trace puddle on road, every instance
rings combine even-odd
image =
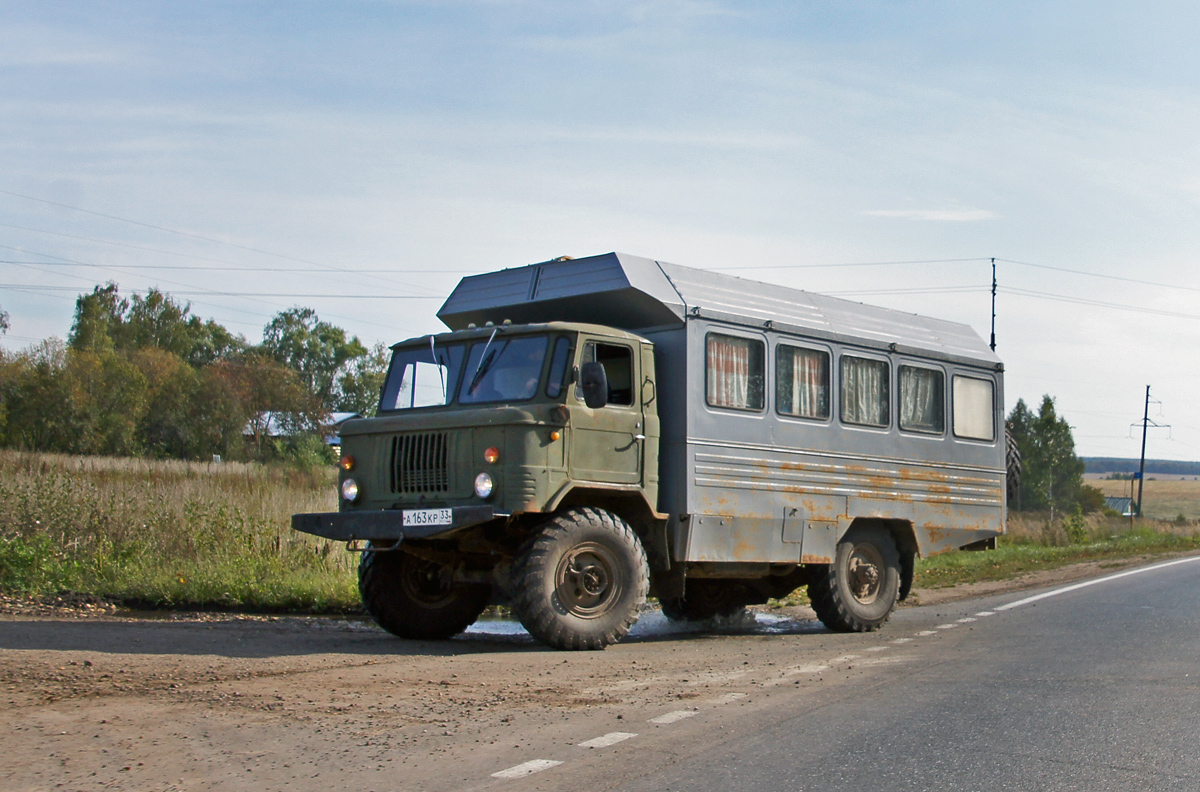
[[[819,622],[795,620],[768,614],[751,612],[732,619],[714,619],[701,622],[675,622],[668,620],[659,610],[644,612],[638,622],[634,625],[625,641],[673,635],[697,634],[746,635],[781,635],[820,632],[824,629]],[[483,619],[468,627],[463,636],[493,640],[500,639],[530,641],[534,640],[520,623],[514,619]]]

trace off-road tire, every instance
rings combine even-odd
[[[586,507],[567,510],[547,520],[523,545],[512,567],[513,609],[524,627],[541,642],[556,649],[599,650],[622,639],[637,620],[649,589],[649,569],[644,549],[631,527],[621,518],[602,509]]]
[[[744,585],[723,580],[693,579],[686,582],[685,597],[659,600],[664,615],[671,621],[704,621],[718,617],[729,618],[737,616],[745,611],[748,597]]]
[[[897,602],[900,583],[900,560],[894,539],[886,529],[878,525],[859,525],[851,528],[837,545],[834,563],[813,568],[808,588],[811,604],[819,619],[831,630],[838,632],[865,632],[877,630],[889,617]]]
[[[1022,458],[1018,443],[1011,430],[1006,426],[1005,432],[1006,442],[1006,497],[1009,508],[1015,508],[1019,494],[1022,470]]]
[[[459,583],[449,580],[449,570],[434,562],[425,560],[404,551],[369,551],[362,552],[358,572],[360,593],[365,610],[380,627],[399,637],[409,639],[445,639],[458,634],[474,623],[490,600],[491,591],[488,585]]]

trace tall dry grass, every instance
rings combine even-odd
[[[220,606],[269,609],[343,609],[357,606],[353,567],[356,559],[337,545],[290,531],[290,515],[295,512],[336,509],[335,473],[331,468],[306,471],[249,463],[205,463],[59,455],[0,451],[0,588],[11,592],[42,593],[68,589],[149,605]]]

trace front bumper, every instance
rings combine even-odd
[[[296,514],[292,516],[292,529],[336,541],[425,539],[433,538],[487,522],[500,516],[491,505],[450,507],[451,517],[449,524],[433,525],[404,525],[404,510],[397,509],[334,513],[312,513]],[[427,510],[408,510],[421,513]]]

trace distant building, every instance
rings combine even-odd
[[[1107,508],[1117,512],[1122,516],[1131,516],[1133,512],[1132,508],[1133,500],[1131,497],[1105,497]]]
[[[294,414],[270,411],[266,411],[259,414],[245,425],[243,432],[244,437],[249,441],[264,437],[287,437],[298,433],[296,427],[297,423]],[[357,412],[333,412],[328,415],[328,421],[323,426],[328,430],[324,438],[326,444],[333,446],[340,446],[340,427],[346,420],[364,417]]]

